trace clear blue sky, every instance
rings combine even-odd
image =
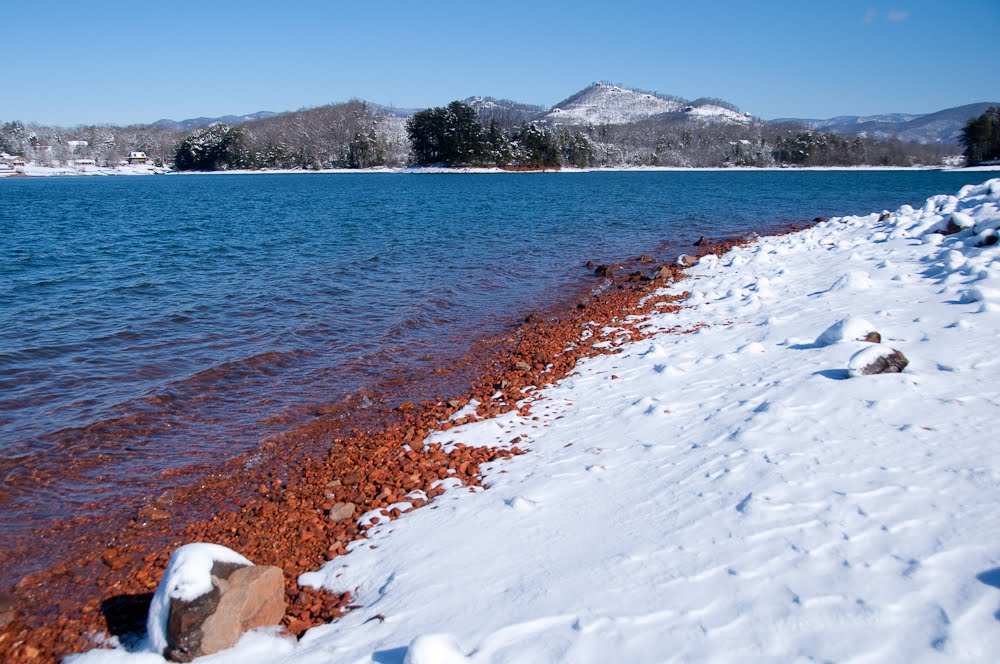
[[[34,0],[3,3],[0,19],[2,66],[0,121],[17,120],[59,124],[148,122],[160,119],[289,110],[357,98],[404,107],[427,107],[474,95],[487,95],[550,106],[598,79],[689,98],[719,96],[760,117],[814,117],[891,112],[922,113],[979,101],[1000,101],[1000,0],[787,1],[783,0],[618,2],[521,2],[273,0],[261,1]]]

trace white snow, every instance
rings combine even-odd
[[[171,599],[191,601],[212,590],[211,570],[215,562],[235,563],[246,565],[253,565],[250,561],[236,552],[224,546],[206,543],[192,543],[180,547],[173,551],[164,574],[152,600],[147,623],[147,634],[150,647],[154,653],[162,653],[167,646],[166,631]]]
[[[769,237],[688,269],[689,278],[660,293],[692,293],[681,312],[644,315],[631,319],[651,336],[583,362],[570,377],[525,396],[530,415],[509,414],[432,434],[437,441],[491,446],[519,436],[528,453],[485,468],[485,492],[455,485],[429,505],[369,530],[369,541],[299,579],[303,584],[353,592],[358,608],[332,624],[311,629],[295,647],[275,636],[269,651],[258,636],[206,661],[335,663],[514,662],[995,662],[1000,650],[1000,449],[995,427],[1000,411],[1000,245],[979,247],[978,234],[999,227],[1000,179],[890,214],[837,218],[792,235]],[[904,372],[847,380],[850,358],[863,348],[879,351],[898,348],[911,362]],[[972,218],[973,226],[944,237],[936,226],[957,212]],[[143,661],[139,655],[93,651],[75,661]],[[883,345],[856,341],[855,333],[871,326],[882,335]],[[620,329],[580,328],[614,343]]]

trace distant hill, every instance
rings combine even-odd
[[[494,119],[502,127],[507,128],[540,119],[548,111],[544,107],[522,103],[504,99],[498,99],[491,97],[477,97],[468,97],[463,102],[476,110],[481,124],[488,126]]]
[[[154,127],[159,127],[178,132],[188,132],[215,124],[239,125],[254,120],[266,119],[280,114],[279,113],[264,111],[240,116],[230,115],[210,118],[206,117],[193,118],[179,121],[164,118],[150,124]]]
[[[840,116],[824,120],[783,118],[772,120],[771,123],[794,122],[803,124],[812,129],[827,131],[843,135],[863,135],[873,138],[883,140],[896,137],[903,141],[925,144],[941,143],[946,144],[958,144],[961,130],[969,120],[982,114],[988,107],[1000,105],[998,102],[983,102],[945,109],[934,113],[919,115],[897,113],[872,116]]]
[[[739,112],[734,106],[720,100],[699,100],[692,102],[680,98],[598,82],[580,91],[557,104],[540,119],[555,124],[576,125],[627,124],[655,117],[664,119],[695,120],[710,122],[741,123],[749,121],[748,116]]]

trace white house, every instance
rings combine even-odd
[[[127,159],[128,164],[133,165],[143,165],[147,164],[149,160],[147,156],[144,152],[140,151],[131,151]]]

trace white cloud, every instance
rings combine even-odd
[[[901,22],[907,20],[910,14],[911,13],[907,10],[894,9],[889,11],[887,15],[887,19],[891,22]]]

